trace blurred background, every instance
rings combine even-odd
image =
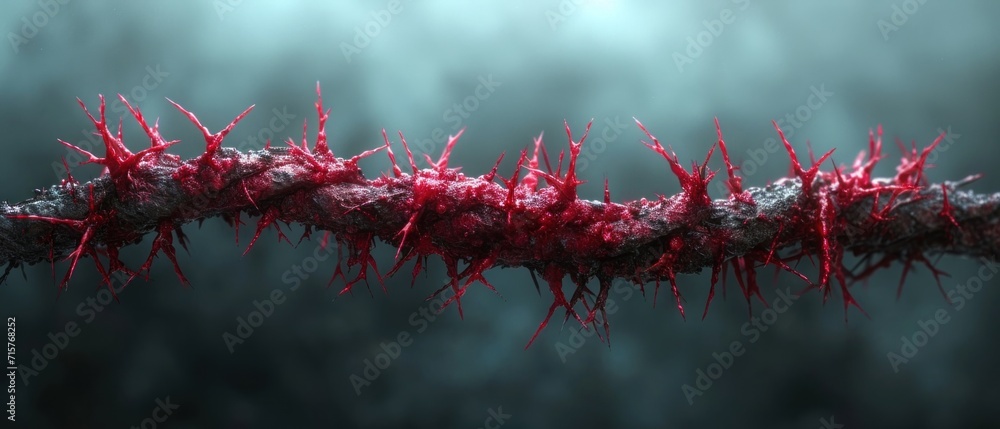
[[[299,138],[304,119],[315,131],[315,83],[320,81],[331,116],[328,132],[336,154],[353,155],[381,144],[380,128],[403,132],[418,154],[438,155],[447,135],[467,127],[450,163],[472,176],[487,172],[502,151],[501,175],[511,175],[517,152],[542,132],[551,151],[565,148],[564,118],[578,136],[589,119],[595,124],[581,160],[582,198],[601,199],[605,177],[616,202],[674,194],[680,188],[663,160],[641,145],[635,116],[685,161],[701,160],[715,139],[716,116],[748,186],[763,186],[788,172],[788,156],[774,145],[776,119],[804,158],[807,141],[819,154],[835,147],[834,161],[848,164],[867,143],[868,129],[883,124],[888,157],[877,173],[891,176],[899,153],[892,141],[927,145],[943,131],[948,137],[932,155],[932,182],[986,173],[970,190],[998,192],[996,138],[1000,133],[998,90],[1000,3],[986,1],[759,2],[750,0],[669,2],[605,0],[484,1],[244,2],[236,0],[153,2],[41,0],[4,3],[0,11],[6,46],[0,47],[0,127],[3,131],[0,197],[13,203],[66,177],[59,161],[80,162],[56,138],[99,150],[75,98],[96,109],[99,94],[109,95],[108,116],[128,115],[112,95],[120,93],[159,122],[164,137],[183,141],[169,150],[188,159],[204,150],[199,132],[164,99],[177,100],[215,132],[250,104],[257,106],[224,143],[245,150],[261,149],[266,139]],[[24,427],[495,427],[768,428],[997,427],[997,339],[988,316],[999,300],[991,264],[947,255],[938,261],[952,305],[941,297],[932,274],[922,266],[910,272],[898,301],[899,265],[880,273],[852,291],[871,318],[852,308],[846,324],[839,297],[824,305],[816,292],[766,311],[755,301],[752,322],[734,284],[701,321],[709,274],[681,276],[689,316],[684,322],[665,293],[657,306],[623,282],[612,291],[611,347],[573,324],[552,323],[528,350],[523,349],[552,301],[548,292],[538,296],[526,269],[494,269],[485,274],[503,297],[478,286],[464,298],[465,317],[425,299],[446,280],[442,262],[434,259],[412,288],[408,268],[384,284],[337,298],[340,280],[327,289],[336,254],[313,239],[292,248],[269,229],[245,257],[252,227],[235,232],[218,218],[186,226],[191,253],[179,253],[179,263],[194,287],[183,288],[165,257],[156,259],[150,281],[137,280],[119,292],[120,304],[97,289],[99,277],[91,261],[82,261],[67,291],[59,294],[48,263],[14,271],[0,291],[0,315],[16,318],[16,421]],[[803,288],[802,280],[761,270],[769,302]],[[124,250],[123,259],[135,268],[148,256],[150,239]],[[388,160],[381,153],[360,163],[370,178],[389,170]],[[149,143],[137,126],[126,117],[125,140],[135,150]],[[380,267],[390,267],[395,249],[383,244],[374,251]],[[100,170],[90,165],[71,169],[77,179],[93,179]],[[68,264],[56,263],[55,278],[60,281]],[[282,228],[295,241],[303,229]],[[817,271],[806,262],[799,268],[812,277]]]

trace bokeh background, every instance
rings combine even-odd
[[[86,2],[5,2],[0,11],[5,44],[0,49],[1,198],[15,203],[64,178],[57,162],[70,154],[56,139],[87,144],[90,127],[75,98],[96,109],[98,94],[122,94],[159,122],[166,138],[183,140],[170,151],[189,158],[204,148],[199,133],[165,100],[166,96],[194,111],[214,132],[252,103],[257,107],[225,142],[246,151],[263,147],[262,138],[299,137],[304,119],[314,131],[316,81],[333,113],[328,132],[337,154],[352,155],[381,144],[380,128],[403,131],[418,153],[439,154],[443,135],[468,127],[451,159],[468,174],[486,173],[501,152],[514,155],[541,132],[553,151],[565,147],[564,118],[578,134],[592,117],[595,125],[583,168],[583,198],[600,199],[605,177],[615,201],[674,194],[680,188],[662,160],[643,147],[631,117],[639,118],[685,160],[702,159],[715,138],[716,116],[750,186],[759,186],[788,173],[784,151],[768,152],[778,118],[802,155],[808,141],[818,153],[835,147],[834,161],[847,164],[866,145],[868,129],[883,124],[889,157],[877,172],[890,176],[899,153],[892,140],[925,145],[950,128],[951,136],[933,156],[932,182],[986,173],[970,190],[998,191],[997,160],[1000,2],[903,1],[831,2],[543,0],[494,1]],[[59,294],[47,263],[14,272],[0,290],[0,315],[17,318],[17,423],[24,427],[502,427],[765,428],[996,427],[1000,349],[991,320],[1000,297],[981,261],[945,256],[939,260],[945,291],[980,282],[984,287],[949,306],[923,266],[908,274],[901,299],[894,297],[902,269],[894,266],[853,291],[871,318],[852,309],[845,325],[841,301],[807,293],[755,334],[737,288],[729,284],[729,300],[716,299],[705,321],[699,320],[709,281],[707,274],[680,278],[689,311],[685,322],[663,293],[657,306],[625,285],[615,289],[611,347],[594,337],[573,337],[576,326],[552,324],[529,350],[523,348],[548,308],[550,295],[537,296],[527,269],[494,269],[485,274],[503,297],[479,287],[464,298],[465,320],[451,307],[437,317],[426,297],[446,279],[442,263],[434,261],[411,289],[408,271],[366,291],[334,299],[342,284],[326,287],[336,259],[308,260],[327,253],[315,239],[292,248],[269,229],[245,257],[251,227],[235,232],[218,218],[187,226],[191,253],[180,253],[180,264],[194,287],[183,288],[165,257],[156,259],[150,281],[135,281],[119,294],[121,302],[103,306],[95,267],[84,260],[66,292]],[[911,359],[892,367],[887,354],[901,349],[940,310],[949,318]],[[283,299],[248,338],[228,346],[225,337],[277,290]],[[767,275],[767,298],[805,286],[793,277]],[[378,375],[366,362],[385,364],[384,350],[404,332],[410,340]],[[746,351],[721,373],[711,365],[736,341]],[[126,249],[123,258],[135,268],[148,254],[150,240]],[[148,142],[126,117],[125,140],[136,150]],[[721,375],[693,397],[683,386],[698,386],[698,370]],[[382,154],[361,163],[371,177],[389,169]],[[395,249],[381,244],[374,253],[383,268],[390,265]],[[76,178],[89,179],[100,173],[94,165],[72,168]],[[109,117],[124,115],[121,104],[109,103]],[[515,157],[506,157],[500,174],[510,175]],[[55,275],[60,280],[68,264],[58,262]],[[283,228],[296,239],[302,227]]]

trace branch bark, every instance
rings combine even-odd
[[[706,188],[714,175],[703,164],[688,171],[651,134],[648,146],[665,158],[684,189],[676,196],[620,203],[582,200],[576,196],[575,161],[586,135],[577,142],[570,136],[570,161],[566,173],[538,169],[539,138],[533,158],[522,152],[514,175],[505,180],[495,168],[484,176],[468,177],[448,167],[448,157],[459,136],[451,137],[441,158],[423,170],[417,168],[403,138],[412,172],[406,174],[398,167],[387,137],[384,146],[346,160],[335,156],[325,142],[325,114],[319,101],[320,132],[312,149],[305,142],[241,153],[220,143],[245,112],[220,133],[211,134],[194,115],[178,106],[205,134],[206,152],[186,162],[164,151],[171,145],[136,111],[131,111],[150,137],[151,148],[132,154],[106,124],[102,99],[100,119],[92,118],[108,149],[104,159],[84,152],[90,161],[106,166],[104,175],[82,184],[70,178],[23,202],[0,205],[0,259],[10,268],[67,257],[71,262],[63,287],[82,256],[93,258],[109,287],[111,273],[122,270],[132,278],[146,270],[158,251],[166,254],[185,283],[174,256],[174,236],[185,244],[181,226],[195,220],[220,216],[238,228],[243,212],[260,216],[254,241],[263,229],[281,222],[306,224],[306,233],[323,229],[348,249],[348,265],[359,267],[358,277],[346,282],[344,293],[365,277],[370,266],[381,277],[369,252],[376,238],[400,248],[390,275],[415,258],[414,277],[428,255],[437,254],[445,261],[458,307],[468,286],[477,280],[491,288],[482,273],[491,266],[524,267],[543,275],[555,299],[541,329],[559,306],[585,324],[592,324],[604,305],[611,279],[622,278],[638,283],[669,281],[679,309],[684,312],[674,275],[713,269],[712,293],[719,273],[731,265],[746,299],[760,295],[754,270],[769,264],[793,273],[828,296],[834,279],[840,280],[845,308],[853,303],[847,284],[895,261],[927,263],[926,254],[944,253],[996,260],[1000,250],[1000,194],[982,195],[958,189],[976,177],[928,186],[922,176],[925,158],[934,145],[904,158],[895,178],[871,178],[871,171],[881,156],[881,136],[871,138],[867,161],[829,171],[818,170],[826,155],[808,169],[801,167],[790,144],[782,137],[796,173],[765,188],[742,189],[729,159],[720,130],[718,144],[727,167],[729,198],[710,200]],[[136,271],[118,261],[118,250],[150,233],[157,233],[148,260]],[[394,171],[372,180],[363,176],[357,162],[379,150],[387,150]],[[819,257],[820,277],[811,281],[788,264],[806,256]],[[843,266],[843,255],[849,251],[862,256],[868,267],[854,272]],[[567,273],[576,285],[570,298],[564,295],[562,282]],[[586,284],[594,277],[601,283],[596,294]],[[573,309],[580,302],[586,309],[586,320]],[[343,276],[338,263],[334,276]]]

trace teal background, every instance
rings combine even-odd
[[[199,132],[164,99],[182,103],[215,132],[250,104],[257,106],[224,143],[247,150],[262,147],[259,137],[299,138],[303,119],[315,130],[315,83],[320,81],[331,116],[328,131],[335,153],[348,157],[381,144],[380,129],[401,130],[420,152],[438,156],[443,135],[467,128],[451,159],[468,175],[486,174],[502,151],[501,175],[510,176],[518,152],[542,132],[551,151],[565,148],[564,119],[579,136],[588,120],[594,122],[580,196],[600,200],[605,177],[616,202],[674,194],[680,189],[663,160],[643,146],[631,118],[636,116],[685,161],[701,160],[715,139],[716,116],[735,159],[744,163],[745,185],[761,186],[788,173],[785,151],[767,152],[779,118],[804,159],[807,141],[818,154],[835,147],[834,161],[848,164],[867,143],[868,129],[883,124],[887,156],[877,173],[890,176],[899,157],[893,140],[926,145],[949,126],[956,138],[937,151],[929,177],[934,182],[985,173],[970,189],[985,193],[1000,190],[996,173],[1000,3],[985,1],[762,2],[758,1],[418,1],[384,2],[222,2],[6,2],[0,9],[0,131],[0,198],[15,203],[60,180],[59,159],[69,153],[55,139],[84,143],[91,128],[74,98],[96,110],[98,93],[109,97],[109,118],[126,113],[110,96],[121,92],[159,122],[164,137],[183,141],[169,150],[188,159],[205,148]],[[1000,298],[991,279],[970,299],[950,305],[940,296],[930,272],[921,266],[908,275],[901,299],[894,298],[902,267],[888,269],[853,291],[871,318],[851,309],[846,325],[839,297],[824,305],[816,293],[805,294],[759,335],[747,326],[747,310],[730,276],[729,300],[716,299],[705,321],[699,320],[710,281],[707,273],[680,277],[689,317],[683,321],[664,290],[656,307],[627,287],[615,288],[611,348],[595,338],[571,339],[575,325],[553,323],[527,351],[524,347],[551,302],[548,291],[538,298],[527,269],[493,269],[485,275],[504,297],[479,287],[465,296],[463,321],[452,307],[431,322],[425,298],[445,280],[444,266],[435,257],[411,289],[408,268],[379,287],[335,299],[341,283],[325,286],[334,269],[332,256],[303,278],[293,272],[317,252],[318,239],[292,248],[269,229],[245,257],[251,226],[235,233],[218,218],[187,226],[191,252],[178,255],[192,288],[182,288],[166,258],[157,258],[150,281],[135,281],[99,312],[87,302],[102,299],[92,261],[83,260],[68,290],[59,295],[46,263],[15,271],[0,289],[1,317],[17,317],[17,362],[24,367],[71,323],[76,333],[37,374],[17,379],[17,420],[24,427],[195,427],[496,427],[501,413],[504,428],[647,427],[875,428],[997,427],[997,344],[992,310]],[[230,354],[223,336],[277,290],[285,301]],[[949,321],[896,373],[886,357],[942,310]],[[689,401],[683,391],[736,341],[746,350],[702,394]],[[947,255],[939,260],[946,291],[977,277],[982,262]],[[360,391],[351,381],[405,332],[410,343]],[[768,301],[805,286],[793,276],[771,277],[769,269],[760,271]],[[149,238],[124,250],[123,259],[135,268],[147,257]],[[360,163],[370,178],[389,170],[388,160],[381,153]],[[149,142],[126,116],[126,143],[136,151]],[[374,253],[382,268],[390,266],[395,249],[381,243]],[[154,409],[165,399],[180,406],[160,423]],[[101,173],[95,166],[80,166],[72,174],[84,181]],[[833,93],[822,103],[810,98],[815,89]],[[803,260],[801,270],[814,277],[817,270]],[[476,88],[491,77],[494,91]],[[56,263],[57,281],[69,264]],[[291,226],[293,242],[303,228]]]

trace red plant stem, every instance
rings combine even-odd
[[[602,313],[612,278],[623,278],[638,283],[669,281],[679,310],[685,312],[674,276],[713,268],[712,297],[718,274],[731,265],[746,299],[761,295],[754,270],[767,264],[794,273],[828,297],[835,277],[839,281],[845,308],[854,303],[847,286],[894,262],[931,264],[924,255],[942,253],[997,259],[1000,247],[1000,194],[985,195],[957,190],[976,177],[928,186],[923,176],[924,160],[934,146],[905,154],[894,178],[873,179],[870,172],[881,156],[881,130],[870,138],[870,153],[857,159],[850,172],[844,167],[818,171],[829,152],[807,169],[801,167],[790,144],[782,136],[796,175],[763,188],[742,189],[719,131],[718,145],[726,162],[730,198],[710,200],[706,188],[715,173],[696,163],[689,172],[651,134],[649,147],[664,157],[681,182],[682,192],[671,197],[621,203],[580,200],[576,193],[575,162],[586,136],[571,142],[567,172],[543,171],[538,169],[538,138],[534,158],[522,152],[512,177],[504,180],[495,168],[484,176],[468,177],[448,167],[448,157],[459,137],[452,137],[437,163],[427,158],[432,167],[418,170],[407,147],[411,174],[401,172],[387,138],[384,146],[349,159],[335,157],[327,144],[324,129],[327,113],[317,101],[321,129],[312,148],[305,141],[244,153],[220,146],[223,139],[245,112],[220,133],[211,134],[191,113],[177,106],[205,133],[206,153],[185,162],[163,151],[171,145],[136,110],[131,111],[150,137],[150,148],[131,153],[106,123],[103,96],[99,119],[91,117],[108,150],[103,159],[80,150],[92,162],[106,166],[103,176],[82,184],[70,178],[16,205],[3,204],[0,220],[0,259],[8,263],[4,277],[14,267],[66,257],[72,262],[63,282],[65,288],[80,257],[91,256],[109,287],[111,273],[122,270],[132,278],[148,268],[160,250],[171,259],[181,280],[186,283],[174,257],[174,234],[183,246],[182,224],[219,215],[238,228],[243,211],[260,217],[252,244],[265,227],[294,222],[306,225],[306,234],[322,229],[348,248],[348,266],[360,266],[357,277],[347,282],[342,293],[367,276],[369,265],[382,278],[370,251],[376,238],[400,248],[390,275],[412,258],[414,278],[431,253],[445,261],[457,305],[469,285],[478,280],[492,289],[482,273],[491,266],[524,267],[543,276],[555,298],[541,330],[558,307],[588,326]],[[148,260],[137,270],[130,270],[118,258],[119,248],[136,242],[151,231],[157,233]],[[374,179],[365,178],[357,164],[362,158],[386,148],[394,171]],[[789,265],[803,257],[818,256],[819,278],[812,281]],[[867,268],[855,272],[842,265],[846,251],[862,256]],[[568,274],[575,287],[568,298],[563,292],[563,278]],[[600,282],[596,294],[586,284],[592,277]],[[579,303],[587,310],[585,319],[573,308]],[[343,275],[338,263],[333,278]],[[537,186],[541,177],[549,186]]]

